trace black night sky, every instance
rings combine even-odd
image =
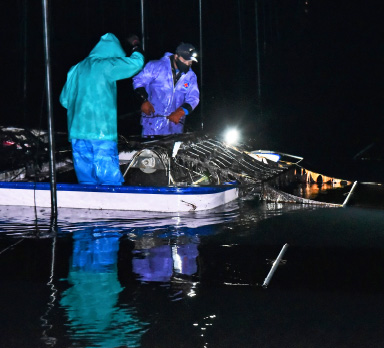
[[[167,50],[172,52],[180,41],[193,43],[200,51],[200,62],[193,67],[199,79],[202,98],[200,104],[188,120],[187,130],[200,130],[202,121],[206,132],[220,132],[229,126],[236,126],[243,131],[245,139],[253,138],[257,147],[307,156],[314,156],[335,151],[344,156],[351,156],[383,135],[383,82],[381,78],[383,51],[379,10],[374,1],[288,0],[283,1],[273,0],[202,0],[202,50],[200,46],[199,0],[146,0],[144,4],[146,60],[159,59]],[[40,1],[14,0],[2,5],[2,64],[3,70],[1,86],[2,106],[2,125],[46,129],[47,122],[44,77],[44,59],[42,5]],[[56,131],[66,131],[66,114],[58,100],[68,69],[86,57],[102,35],[112,31],[121,41],[131,33],[141,34],[140,0],[49,0],[54,126]],[[119,132],[124,135],[140,134],[138,106],[132,92],[131,80],[118,81]]]

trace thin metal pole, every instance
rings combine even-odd
[[[260,59],[259,38],[259,30],[258,9],[258,0],[255,0],[255,13],[256,33],[256,48],[257,78],[257,82],[258,80],[257,86],[258,100],[260,111],[261,115],[262,114],[261,93],[261,86],[260,65]]]
[[[267,288],[268,285],[281,260],[285,252],[288,247],[288,244],[285,244],[279,254],[276,260],[274,261],[271,269],[264,281],[263,285],[262,286],[263,288]]]
[[[345,207],[346,206],[356,187],[358,183],[358,181],[355,181],[348,195],[343,203],[342,207]]]
[[[144,21],[145,17],[144,16],[144,0],[141,0],[141,25],[142,43],[142,47],[145,52],[145,25]]]
[[[28,21],[28,5],[27,0],[24,0],[23,3],[23,120],[24,124],[27,124],[27,69],[27,63],[28,59],[27,54],[27,47]]]
[[[204,101],[203,96],[203,32],[202,11],[202,0],[199,0],[199,20],[200,40],[200,52],[199,56],[200,72],[200,96],[201,104],[200,102],[201,118],[201,130],[203,130],[204,126],[204,114],[203,105]]]
[[[239,35],[240,51],[242,54],[243,50],[243,23],[242,6],[242,1],[240,0],[238,0],[237,3],[239,27]]]
[[[47,284],[51,292],[50,295],[50,299],[47,305],[47,311],[39,318],[42,322],[43,331],[41,339],[47,346],[55,346],[57,342],[56,338],[48,335],[49,331],[53,328],[53,325],[49,323],[49,315],[55,306],[56,298],[58,290],[56,288],[54,283],[54,279],[56,248],[57,237],[52,237],[51,260],[51,267],[49,280]]]
[[[56,169],[54,138],[54,132],[52,106],[51,80],[50,61],[49,33],[48,22],[48,0],[42,0],[43,12],[44,45],[45,55],[46,81],[48,124],[49,150],[49,161],[50,177],[51,199],[51,212],[52,218],[57,219],[57,204],[56,181]]]

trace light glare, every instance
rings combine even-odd
[[[236,143],[239,139],[239,133],[237,129],[232,129],[227,131],[224,138],[226,143],[231,144],[232,144]]]

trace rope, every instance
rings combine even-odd
[[[13,244],[0,251],[0,255],[6,251],[10,249],[23,241],[25,239],[20,239],[20,240]]]

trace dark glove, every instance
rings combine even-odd
[[[141,42],[138,36],[136,35],[132,35],[128,37],[127,40],[128,43],[131,48],[131,53],[135,52],[135,51],[139,52],[143,54],[143,51]]]
[[[128,37],[127,40],[130,45],[134,47],[134,46],[141,45],[141,43],[139,37],[136,35],[132,35]]]
[[[183,110],[184,109],[180,107],[177,109],[168,116],[167,118],[171,121],[176,124],[178,124],[181,118],[185,115],[185,111]]]
[[[146,101],[148,98],[148,94],[145,88],[146,87],[139,87],[134,90],[135,91],[135,95],[139,97],[141,102]]]
[[[141,107],[141,111],[147,115],[150,115],[154,113],[155,111],[155,110],[152,104],[147,100],[146,101],[142,103]]]

